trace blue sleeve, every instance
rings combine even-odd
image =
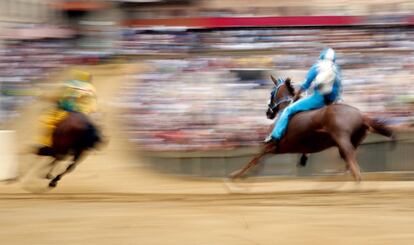
[[[310,86],[312,82],[318,74],[317,65],[313,65],[308,72],[307,76],[304,83],[301,85],[301,89],[303,90],[307,90]]]

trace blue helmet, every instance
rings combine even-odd
[[[324,60],[329,60],[333,62],[335,62],[336,58],[336,56],[335,51],[331,48],[327,48],[323,50],[320,54],[319,59]]]

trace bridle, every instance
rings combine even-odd
[[[279,83],[276,87],[272,96],[272,98],[269,104],[268,103],[268,107],[271,113],[274,113],[274,111],[280,104],[287,103],[291,104],[293,100],[293,98],[285,95],[282,99],[278,99],[276,98],[274,105],[272,105],[272,101],[273,101],[275,96],[277,95],[280,88],[285,83]]]

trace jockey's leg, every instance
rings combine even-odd
[[[278,119],[274,128],[271,134],[271,137],[276,140],[280,140],[283,136],[288,126],[289,120],[292,116],[299,112],[308,110],[319,109],[325,105],[323,96],[319,93],[315,92],[312,96],[305,98],[294,103],[286,108]]]
[[[53,132],[56,127],[56,125],[66,117],[67,113],[66,111],[61,110],[57,108],[54,108],[51,110],[42,118],[43,132],[39,140],[40,146],[48,148],[52,147],[52,138]]]
[[[55,127],[55,116],[57,112],[57,108],[52,108],[54,109],[49,110],[41,119],[43,129],[41,130],[43,131],[39,139],[39,144],[43,147],[51,147],[52,143],[51,141],[53,130]],[[41,155],[43,155],[40,150],[39,151]]]

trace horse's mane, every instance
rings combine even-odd
[[[285,80],[285,84],[288,91],[291,95],[294,95],[295,94],[295,90],[292,84],[291,85],[291,80],[292,79],[288,78]]]
[[[286,88],[291,95],[293,96],[295,94],[295,90],[291,83],[291,77],[290,79],[289,77],[284,80],[284,85],[285,83]],[[281,82],[277,81],[272,75],[270,76],[273,82],[277,87]]]

